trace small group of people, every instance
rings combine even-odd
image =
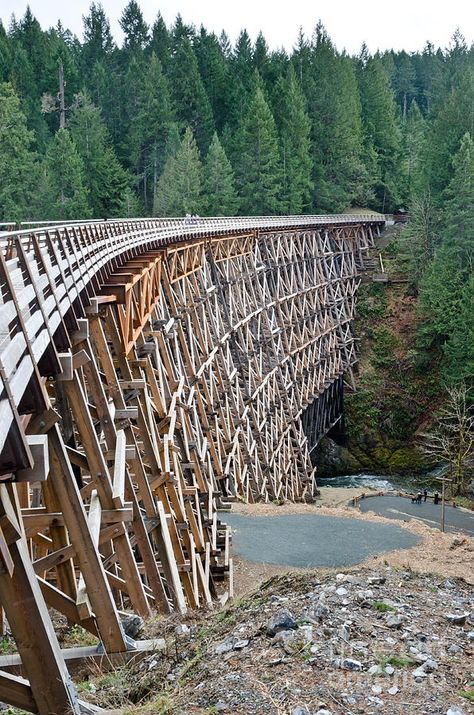
[[[200,219],[199,215],[195,214],[196,215],[187,213],[184,218],[184,223],[187,224],[192,224],[190,225],[196,224],[199,220]]]
[[[427,489],[426,488],[422,491],[418,491],[417,495],[412,497],[411,501],[414,503],[420,504],[427,501],[428,495]],[[435,492],[433,497],[433,501],[434,505],[439,503],[439,496],[438,492]]]

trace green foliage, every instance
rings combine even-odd
[[[109,135],[101,116],[99,109],[94,106],[86,95],[81,94],[76,97],[76,105],[71,115],[70,124],[70,130],[72,138],[86,170],[84,174],[84,183],[88,193],[92,214],[96,218],[104,218],[121,216],[120,211],[124,197],[129,189],[129,180],[111,145]]]
[[[88,201],[88,191],[85,184],[83,163],[68,129],[60,129],[51,141],[44,160],[42,170],[42,180],[38,195],[39,212],[42,218],[58,220],[84,219],[90,217],[91,213]]]
[[[25,116],[20,107],[20,102],[18,97],[10,84],[5,83],[0,85],[0,221],[15,221],[24,220],[30,215],[34,184],[35,164],[35,156],[31,149],[33,133],[27,129]]]
[[[397,118],[397,110],[392,90],[381,59],[377,56],[367,59],[363,67],[360,84],[363,122],[366,136],[367,149],[369,153],[373,152],[374,161],[372,182],[375,190],[375,208],[385,213],[398,208],[401,198],[399,193],[401,176],[401,135],[400,128]]]
[[[280,196],[281,190],[281,169],[279,160],[278,137],[274,119],[261,88],[257,87],[239,128],[236,144],[239,150],[235,160],[236,181],[241,199],[241,212],[245,215],[265,215],[279,213],[281,206]]]
[[[204,175],[204,192],[203,203],[206,215],[215,216],[232,216],[236,214],[238,203],[238,199],[236,191],[233,170],[216,133],[215,133],[212,141],[203,167]]]
[[[275,116],[280,135],[280,144],[282,175],[281,202],[281,211],[285,214],[293,215],[301,213],[308,209],[311,204],[312,183],[311,176],[312,167],[310,137],[311,123],[307,114],[305,98],[297,81],[294,70],[291,66],[286,77],[280,77],[276,87],[276,95],[278,99],[275,110]]]
[[[191,129],[188,128],[183,137],[180,147],[174,156],[170,156],[166,163],[163,173],[158,183],[154,205],[154,215],[161,216],[183,216],[187,214],[198,214],[202,209],[201,183],[202,179],[202,168],[198,148]]]
[[[390,611],[397,612],[396,608],[388,604],[383,601],[375,601],[372,603],[372,607],[376,610],[382,613]]]

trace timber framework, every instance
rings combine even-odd
[[[96,636],[107,655],[131,652],[138,647],[124,632],[122,617],[125,609],[146,617],[153,611],[181,613],[232,595],[232,563],[229,531],[219,512],[233,500],[312,500],[316,486],[310,451],[340,417],[343,379],[349,380],[356,357],[351,327],[360,272],[368,252],[385,221],[380,215],[354,216],[345,215],[227,219],[120,220],[45,226],[0,235],[0,636],[7,623],[19,651],[0,669],[0,700],[41,715],[88,712],[78,698],[52,625],[52,610]]]

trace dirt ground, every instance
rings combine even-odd
[[[445,578],[462,577],[470,583],[474,584],[474,540],[468,536],[444,533],[415,520],[397,521],[397,525],[421,537],[421,542],[414,548],[388,552],[372,557],[352,567],[351,571],[356,571],[363,567],[375,568],[385,565],[414,570],[423,573],[441,573]],[[362,513],[348,505],[349,501],[363,492],[368,493],[369,489],[321,487],[321,498],[315,505],[289,503],[279,506],[272,504],[246,504],[236,503],[231,507],[234,512],[248,516],[267,516],[287,514],[315,514],[359,519],[394,525],[394,521],[370,512]],[[260,583],[275,575],[308,572],[306,569],[267,564],[256,564],[244,560],[234,553],[234,574],[235,596],[239,597],[257,588]],[[313,571],[323,575],[334,569],[318,569]]]

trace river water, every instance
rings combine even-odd
[[[367,473],[321,478],[317,478],[317,485],[321,487],[347,487],[372,488],[379,491],[383,491],[402,490],[411,491],[426,487],[432,489],[434,482],[435,472],[424,475],[418,475],[414,476],[408,475],[383,475]]]

